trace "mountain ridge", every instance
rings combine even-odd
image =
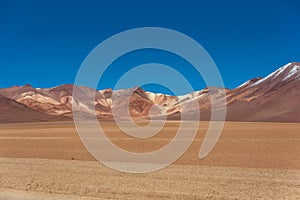
[[[201,90],[192,92],[186,95],[174,96],[146,91],[139,87],[116,90],[109,89],[99,90],[83,86],[78,86],[71,84],[60,85],[52,88],[34,88],[29,84],[0,89],[0,95],[25,106],[24,111],[32,113],[29,109],[50,117],[49,120],[54,119],[72,119],[72,111],[85,113],[84,115],[89,116],[93,114],[93,108],[99,119],[112,120],[112,115],[126,119],[131,117],[135,119],[147,119],[151,117],[167,116],[170,119],[179,119],[182,113],[192,113],[196,111],[200,111],[200,120],[210,120],[211,98],[210,94],[220,96],[222,92],[226,92],[227,110],[226,120],[231,121],[270,121],[293,122],[300,122],[300,104],[297,100],[300,96],[300,63],[294,62],[287,64],[271,73],[267,76],[263,78],[259,77],[251,79],[236,88],[232,89],[213,87],[207,87]],[[75,86],[80,99],[73,98],[73,92]],[[87,98],[95,94],[95,99]],[[5,116],[2,110],[0,114]],[[3,103],[0,108],[5,107]],[[195,102],[199,103],[195,107]],[[10,121],[2,119],[0,121]],[[49,119],[44,116],[45,120]],[[129,102],[128,107],[126,102]]]

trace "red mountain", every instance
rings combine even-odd
[[[0,114],[0,122],[4,123],[23,122],[32,122],[53,121],[64,121],[69,120],[68,118],[61,116],[56,116],[45,114],[30,108],[20,103],[16,102],[16,101],[0,95],[0,109],[1,107]]]
[[[231,90],[209,87],[200,91],[196,91],[186,95],[176,97],[162,94],[157,94],[145,91],[138,87],[127,89],[113,91],[109,89],[97,91],[95,89],[69,84],[47,89],[35,88],[29,85],[0,89],[1,100],[0,109],[0,122],[41,121],[64,120],[72,118],[72,104],[75,112],[78,112],[88,118],[93,115],[93,107],[99,119],[112,119],[112,114],[124,119],[131,117],[136,119],[154,117],[158,117],[164,115],[171,119],[180,119],[181,113],[192,114],[196,110],[200,110],[201,114],[201,120],[210,120],[211,99],[211,95],[218,96],[225,91],[227,98],[227,113],[226,120],[233,121],[270,121],[293,122],[300,122],[300,105],[299,101],[300,93],[300,63],[289,63],[264,78],[256,78],[248,81],[235,89]],[[76,86],[78,98],[73,98],[73,90]],[[19,119],[13,117],[14,113],[20,113],[21,118]],[[95,99],[87,98],[95,94]],[[127,108],[127,102],[130,102]]]

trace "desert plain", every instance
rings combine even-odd
[[[73,122],[42,122],[38,123],[16,123],[0,124],[0,200],[29,199],[97,199],[300,199],[300,123],[226,122],[220,138],[211,153],[203,159],[198,158],[199,151],[208,127],[209,122],[201,122],[195,139],[191,146],[177,161],[166,168],[155,172],[140,174],[132,174],[115,171],[99,163],[86,149],[81,142]],[[114,144],[126,150],[134,152],[145,152],[157,150],[170,142],[177,132],[179,121],[168,121],[163,129],[155,136],[145,139],[137,139],[125,134],[112,122],[100,122],[106,134]]]

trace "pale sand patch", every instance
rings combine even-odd
[[[48,194],[39,192],[25,191],[21,191],[9,189],[4,189],[0,188],[0,196],[1,200],[39,200],[43,199],[52,200],[95,200],[99,198],[85,197],[80,197],[72,195],[66,195]]]
[[[300,195],[300,170],[276,169],[247,168],[225,167],[213,167],[186,165],[173,165],[163,170],[157,172],[145,174],[129,174],[113,171],[94,161],[74,161],[42,159],[0,158],[0,199],[9,200],[22,199],[26,200],[37,199],[149,199],[299,199]]]

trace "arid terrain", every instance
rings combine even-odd
[[[300,124],[294,123],[276,123],[226,122],[225,126],[220,139],[211,153],[205,159],[199,160],[198,154],[208,126],[208,122],[201,122],[197,135],[193,143],[186,153],[172,165],[160,171],[144,174],[128,174],[115,171],[104,166],[95,160],[82,145],[72,122],[46,122],[42,123],[30,123],[4,124],[0,125],[0,199],[112,199],[300,199],[300,134]],[[102,122],[101,124],[110,140],[121,148],[136,152],[144,152],[156,150],[167,144],[175,136],[178,126],[178,122],[170,120],[159,134],[147,139],[135,139],[121,132],[113,122]]]
[[[0,0],[0,200],[226,200],[300,200],[300,0],[261,1],[257,0],[233,1],[212,1],[196,0],[186,1],[162,0],[158,1],[94,0]]]
[[[198,121],[199,117],[201,121],[220,120],[250,122],[289,122],[300,123],[300,109],[298,100],[300,95],[300,63],[296,62],[292,62],[285,65],[270,74],[264,78],[258,77],[247,81],[236,88],[232,89],[213,87],[207,87],[198,91],[193,91],[187,94],[176,96],[172,96],[165,94],[146,91],[140,87],[136,87],[116,90],[109,89],[99,90],[92,88],[70,84],[66,84],[50,88],[35,88],[28,84],[21,86],[14,86],[7,88],[0,88],[0,122],[30,122],[63,121],[73,120],[73,118],[90,119],[96,115],[99,120],[112,120],[114,115],[124,119],[134,118],[138,120],[143,119],[167,117],[172,120],[180,120],[183,114],[186,120]],[[221,110],[226,106],[226,116],[221,115],[211,120],[211,111]],[[201,112],[200,117],[197,112]]]

